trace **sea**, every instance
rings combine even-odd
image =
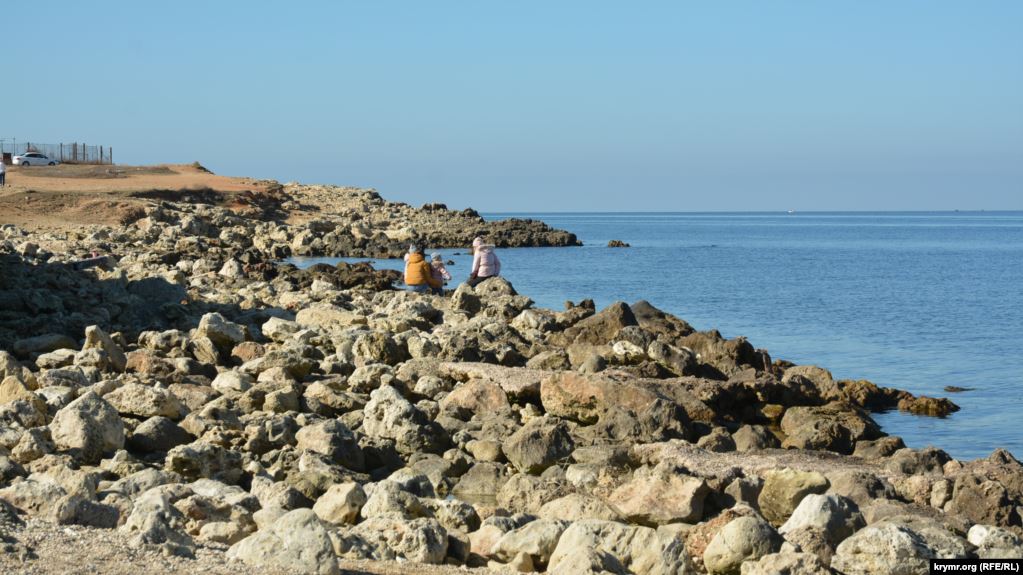
[[[1023,458],[1023,212],[631,213],[516,213],[484,214],[487,219],[532,218],[575,233],[583,243],[582,247],[498,249],[503,275],[540,307],[563,309],[565,302],[592,298],[599,308],[618,300],[631,303],[642,299],[684,319],[699,330],[718,329],[725,337],[746,336],[755,347],[767,349],[773,358],[828,368],[836,379],[862,379],[924,395],[950,397],[962,410],[942,419],[892,411],[873,414],[886,433],[901,436],[909,447],[938,446],[960,460],[984,457],[1002,447]],[[469,248],[434,250],[455,263],[449,267],[456,282],[468,276],[472,258]],[[369,260],[381,268],[402,269],[402,260]],[[339,259],[297,258],[292,261],[301,267]],[[609,240],[622,240],[632,247],[608,248]],[[946,385],[968,389],[962,392],[945,392]]]

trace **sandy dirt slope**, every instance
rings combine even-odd
[[[210,190],[222,193],[226,199],[245,192],[264,192],[271,182],[253,179],[215,175],[196,165],[112,166],[61,165],[57,166],[7,166],[7,186],[0,189],[0,224],[12,223],[29,230],[52,229],[63,229],[84,224],[115,224],[129,208],[149,200],[137,197],[138,193],[173,194]]]

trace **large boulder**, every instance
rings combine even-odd
[[[131,416],[147,418],[157,416],[173,419],[178,419],[182,416],[183,407],[177,397],[169,391],[151,386],[133,383],[129,383],[105,395],[104,399],[121,414]]]
[[[365,520],[354,527],[338,531],[335,535],[336,552],[342,557],[354,559],[393,560],[401,559],[417,563],[436,564],[442,563],[448,552],[449,538],[447,530],[436,520],[431,518],[405,519],[390,517],[376,517]]]
[[[802,471],[790,468],[784,468],[777,470],[769,470],[764,475],[764,484],[758,499],[758,505],[765,518],[776,525],[780,525],[786,521],[806,495],[813,493],[823,493],[828,489],[829,483],[825,476],[818,472]]]
[[[430,452],[439,452],[446,442],[441,429],[420,410],[406,399],[393,386],[384,386],[370,393],[370,400],[366,405],[364,411],[363,430],[368,436],[393,440],[398,451],[407,454],[425,451]]]
[[[407,349],[403,344],[399,344],[391,334],[379,331],[369,331],[360,334],[355,340],[352,350],[358,361],[365,363],[380,363],[393,366],[409,358]]]
[[[507,562],[520,553],[528,554],[535,564],[547,564],[562,534],[569,525],[567,521],[555,519],[537,519],[504,534],[495,544],[492,551],[497,558]]]
[[[358,483],[352,482],[348,482],[331,485],[326,492],[318,498],[312,509],[321,520],[333,524],[354,524],[367,500],[366,494]]]
[[[185,531],[186,519],[173,503],[191,494],[191,490],[182,485],[158,485],[147,489],[134,499],[130,512],[119,530],[129,536],[128,545],[135,548],[154,546],[160,546],[164,552],[176,555],[187,556],[194,556],[194,541]]]
[[[825,495],[810,493],[803,498],[787,520],[778,530],[783,535],[801,528],[815,528],[823,530],[827,534],[830,543],[836,545],[866,524],[855,503],[847,498],[836,495]]]
[[[127,447],[133,451],[144,453],[165,452],[177,446],[191,442],[195,438],[167,417],[154,416],[141,423],[131,431],[126,443]]]
[[[124,425],[117,412],[113,407],[93,392],[88,392],[57,412],[50,426],[50,433],[56,447],[61,450],[69,450],[76,458],[88,463],[96,463],[103,457],[123,448],[125,440]]]
[[[1004,527],[1019,523],[1019,517],[1004,485],[1000,483],[972,473],[964,473],[956,479],[951,499],[946,506],[946,512],[961,514],[974,523],[993,525]]]
[[[865,412],[849,404],[838,402],[833,402],[826,405],[817,407],[792,407],[786,410],[781,423],[781,429],[787,435],[782,447],[801,449],[823,449],[851,455],[857,441],[875,439],[881,436],[880,428]]]
[[[777,438],[767,427],[760,425],[744,425],[732,434],[736,451],[743,452],[779,447],[780,443]]]
[[[560,519],[571,521],[577,521],[585,519],[594,519],[612,521],[619,521],[623,519],[618,511],[598,497],[580,493],[571,493],[563,497],[552,500],[542,505],[538,513],[539,518]]]
[[[226,554],[230,558],[237,559],[252,567],[291,570],[318,575],[338,575],[340,572],[330,537],[326,529],[311,509],[296,509],[281,516],[268,528],[262,530],[233,545]]]
[[[943,476],[945,464],[952,460],[951,456],[944,451],[933,447],[927,447],[922,449],[902,448],[892,453],[885,465],[886,469],[893,473],[909,475],[932,475]]]
[[[231,398],[236,398],[240,396],[251,388],[255,380],[252,376],[246,373],[232,370],[219,373],[214,379],[211,384],[212,388],[221,394]]]
[[[205,314],[201,319],[196,331],[197,337],[206,337],[220,349],[229,352],[233,346],[244,341],[246,337],[246,331],[244,327],[228,320],[219,313],[214,312]]]
[[[574,444],[567,425],[557,418],[534,418],[507,439],[502,446],[503,453],[518,470],[524,473],[538,474],[557,462],[568,457],[574,449]]]
[[[702,332],[695,332],[675,342],[675,346],[682,346],[696,353],[699,361],[701,370],[708,376],[717,379],[723,379],[736,374],[751,366],[762,367],[763,359],[755,351],[751,344],[742,336],[731,339],[726,339],[716,330]]]
[[[631,480],[617,488],[609,497],[609,502],[632,522],[648,525],[659,525],[678,522],[696,523],[702,519],[705,499],[711,491],[704,480],[676,473],[670,470],[657,468],[640,468]]]
[[[803,400],[820,404],[845,399],[839,386],[834,380],[832,375],[828,370],[812,365],[800,365],[787,368],[782,377],[782,385],[791,388],[798,388]]]
[[[660,392],[657,385],[646,386],[602,374],[590,375],[571,372],[563,372],[544,379],[541,384],[541,401],[548,414],[590,425],[601,420],[613,421],[617,417],[625,416],[631,423],[628,435],[634,436],[634,431],[648,436],[652,440],[661,440],[673,437],[685,437],[689,435],[689,418],[685,409],[670,396]],[[613,439],[626,439],[616,437],[611,433]]]
[[[629,305],[619,301],[613,303],[599,312],[579,322],[552,338],[554,342],[562,345],[583,344],[600,346],[609,344],[623,327],[639,325]]]
[[[110,366],[116,370],[122,372],[126,369],[127,359],[125,354],[121,347],[115,343],[110,335],[96,325],[86,327],[85,334],[85,341],[83,346],[83,350],[95,349],[101,351],[105,354]]]
[[[488,380],[498,384],[509,397],[520,399],[534,399],[540,396],[541,381],[550,374],[550,370],[518,367],[508,367],[485,363],[463,362],[446,362],[440,364],[438,368],[441,374],[459,381],[468,381],[474,379]]]
[[[783,541],[778,532],[765,520],[756,516],[743,516],[732,520],[721,529],[710,542],[703,554],[703,562],[708,572],[714,574],[738,574],[743,562],[749,560],[756,560],[768,554],[778,551]]]
[[[498,383],[484,379],[472,379],[464,383],[460,384],[440,401],[441,409],[456,417],[467,420],[476,415],[490,414],[510,409],[510,404],[504,391]]]
[[[630,308],[639,326],[649,332],[661,337],[666,341],[675,341],[691,334],[695,331],[688,323],[681,319],[666,313],[655,307],[645,300],[641,300],[632,304]]]
[[[172,448],[167,454],[165,461],[165,471],[176,473],[189,480],[195,480],[204,478],[213,479],[229,484],[235,484],[242,476],[242,457],[240,453],[201,439],[190,443]]]
[[[865,528],[843,541],[837,548],[831,564],[832,568],[846,575],[916,575],[929,572],[929,560],[935,556],[920,536],[908,528],[892,524],[886,524],[881,526]]]
[[[611,521],[593,520],[583,520],[572,523],[561,535],[549,561],[547,573],[631,573],[653,575],[677,575],[690,572],[688,568],[688,560],[683,541],[668,530],[662,532],[649,527],[633,526]]]
[[[311,451],[326,456],[336,463],[355,471],[362,471],[365,467],[365,459],[356,436],[345,424],[338,420],[332,419],[308,425],[299,430],[295,436],[298,449]]]
[[[45,413],[46,409],[46,402],[40,395],[36,393],[37,387],[34,379],[27,380],[19,376],[6,376],[0,383],[0,405],[8,404],[17,401],[25,401],[34,407],[37,412]]]

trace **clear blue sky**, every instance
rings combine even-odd
[[[817,1],[571,2],[567,1],[97,2],[4,3],[0,10],[2,69],[0,76],[0,136],[44,142],[82,141],[113,146],[119,163],[201,162],[218,173],[375,187],[386,197],[418,204],[432,200],[489,211],[606,210],[1023,209],[1023,1]]]

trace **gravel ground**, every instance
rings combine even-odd
[[[15,527],[7,523],[0,523],[0,575],[56,575],[60,574],[117,575],[161,574],[176,575],[294,575],[291,571],[253,568],[238,562],[229,561],[225,556],[226,548],[198,547],[195,559],[166,556],[157,550],[133,549],[127,545],[127,538],[116,530],[100,529],[77,526],[62,526],[31,518],[24,526]],[[404,564],[393,562],[347,561],[341,560],[342,575],[460,575],[495,573],[489,570],[454,567]]]

